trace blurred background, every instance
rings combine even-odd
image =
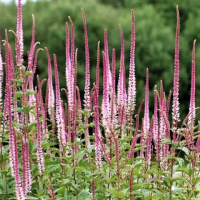
[[[181,23],[180,46],[180,98],[181,112],[180,114],[182,119],[188,114],[190,94],[191,61],[192,53],[193,40],[197,38],[196,53],[196,105],[200,107],[200,27],[199,23],[200,19],[200,1],[198,0],[138,0],[41,0],[35,1],[27,0],[23,2],[23,23],[25,51],[25,65],[27,65],[27,58],[26,53],[29,49],[31,40],[32,22],[32,14],[35,14],[36,28],[36,41],[40,42],[39,47],[43,48],[48,46],[51,56],[54,52],[57,55],[61,88],[66,87],[65,70],[65,22],[68,22],[68,15],[72,18],[75,30],[75,47],[78,48],[78,79],[77,84],[79,87],[83,98],[85,79],[84,65],[85,61],[84,50],[84,42],[83,25],[81,13],[81,7],[83,7],[86,15],[88,31],[90,53],[91,77],[91,86],[95,79],[97,41],[101,41],[101,52],[103,49],[103,35],[105,27],[108,32],[108,37],[110,60],[112,48],[116,48],[117,66],[117,77],[118,77],[120,53],[120,42],[119,23],[121,23],[123,29],[125,41],[125,65],[128,85],[128,75],[130,58],[129,56],[130,50],[131,18],[131,9],[134,9],[135,13],[136,39],[136,52],[135,56],[136,68],[137,94],[137,109],[145,94],[145,78],[146,68],[149,68],[150,74],[150,108],[153,109],[153,89],[155,84],[159,87],[160,80],[163,80],[164,90],[168,96],[169,91],[173,89],[173,72],[176,20],[176,5],[179,5]],[[4,30],[16,30],[16,1],[2,0],[0,4],[0,22],[2,39],[4,39]],[[40,77],[40,79],[47,78],[47,61],[45,52],[39,52],[37,73]],[[100,94],[102,92],[102,56],[101,61]],[[14,45],[14,37],[12,33],[9,33],[9,41]],[[197,111],[197,119],[200,119],[200,111]],[[63,91],[63,99],[65,99],[65,95]]]

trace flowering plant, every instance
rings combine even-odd
[[[5,50],[5,59],[3,59],[0,50],[0,99],[1,103],[0,156],[1,171],[0,192],[1,199],[16,199],[20,200],[31,199],[112,199],[196,199],[200,197],[199,193],[200,173],[199,153],[200,149],[199,126],[195,126],[196,107],[195,102],[195,48],[196,40],[194,40],[192,53],[191,90],[189,109],[188,114],[180,125],[179,100],[179,46],[180,24],[179,11],[177,5],[177,25],[175,43],[174,74],[173,91],[166,97],[161,80],[160,85],[160,92],[154,87],[154,113],[150,120],[149,107],[149,68],[146,69],[146,79],[145,98],[140,105],[136,113],[135,41],[135,23],[134,10],[131,11],[132,21],[131,27],[130,60],[128,85],[126,89],[126,78],[124,60],[124,39],[122,27],[119,25],[121,42],[120,66],[118,82],[116,87],[116,60],[115,49],[112,50],[112,57],[110,61],[107,34],[107,30],[104,31],[104,49],[102,53],[103,63],[103,99],[99,104],[100,48],[100,41],[97,44],[96,80],[91,90],[90,77],[90,61],[86,17],[83,9],[81,9],[83,21],[85,44],[85,89],[84,100],[82,101],[77,83],[78,57],[78,49],[75,49],[75,36],[73,22],[69,16],[70,28],[66,22],[66,88],[60,88],[59,73],[56,54],[53,55],[53,59],[55,78],[55,89],[53,84],[51,58],[47,47],[45,47],[48,66],[48,78],[45,99],[42,90],[43,83],[47,80],[40,80],[39,76],[35,76],[37,65],[37,58],[41,48],[35,50],[38,44],[35,40],[35,20],[33,15],[32,37],[28,57],[28,66],[24,66],[22,11],[21,0],[18,0],[17,19],[17,25],[16,32],[11,31],[15,36],[15,61],[6,29],[4,42]],[[61,96],[61,90],[66,93],[67,104],[63,103]],[[172,94],[172,123],[169,117],[171,96]],[[140,115],[144,102],[144,116],[142,120]],[[2,86],[4,72],[5,74],[5,82],[4,93]],[[34,78],[37,78],[37,85],[34,85]]]

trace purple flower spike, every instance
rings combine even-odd
[[[188,124],[189,128],[193,128],[195,120],[196,115],[195,104],[195,47],[196,41],[195,39],[193,45],[192,58],[192,62],[191,77],[191,85],[190,100],[189,113],[191,112],[193,113],[189,116],[188,120]]]
[[[173,99],[172,108],[173,124],[173,128],[177,129],[177,124],[179,120],[180,113],[179,108],[179,44],[180,26],[180,19],[178,6],[178,4],[176,8],[177,14],[177,20],[176,33],[175,46],[175,50],[174,67],[174,73],[173,90]]]

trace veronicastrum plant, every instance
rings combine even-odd
[[[149,113],[149,69],[146,69],[146,80],[145,97],[136,111],[135,43],[135,26],[134,10],[131,11],[132,19],[131,30],[129,75],[127,89],[124,59],[125,50],[123,32],[121,25],[119,27],[121,42],[120,67],[118,81],[116,85],[116,59],[114,48],[110,57],[107,38],[107,30],[104,31],[104,39],[102,55],[103,62],[103,96],[101,104],[99,100],[100,90],[99,84],[100,68],[100,41],[97,44],[96,82],[92,85],[90,81],[90,60],[86,18],[83,9],[81,9],[83,22],[85,41],[85,88],[84,99],[81,100],[80,92],[77,86],[77,66],[78,49],[75,49],[75,34],[72,19],[66,25],[66,88],[60,88],[59,73],[59,67],[57,63],[56,55],[50,56],[47,46],[44,48],[47,56],[48,72],[48,77],[46,85],[46,94],[42,94],[42,88],[45,81],[36,76],[37,61],[38,55],[42,48],[37,48],[38,42],[35,42],[35,21],[33,16],[32,36],[30,48],[28,52],[28,65],[24,66],[22,11],[21,0],[18,1],[16,32],[5,30],[5,37],[2,41],[5,48],[5,57],[3,58],[0,50],[0,119],[1,123],[0,134],[0,199],[16,199],[20,200],[31,199],[70,199],[91,200],[100,199],[138,199],[200,199],[200,170],[199,155],[200,149],[199,126],[196,122],[195,87],[195,48],[196,40],[194,40],[192,55],[191,82],[191,92],[188,113],[184,120],[180,123],[179,102],[179,42],[180,26],[179,11],[177,5],[177,21],[175,43],[174,74],[173,91],[166,97],[161,80],[159,92],[156,85],[154,89],[154,104],[153,117]],[[9,43],[9,34],[15,34],[15,54]],[[66,93],[67,103],[62,102],[61,91]],[[169,116],[171,97],[172,95],[172,121]],[[53,80],[52,58],[55,76],[55,83]],[[140,116],[144,103],[144,117]],[[2,84],[5,77],[5,85]]]

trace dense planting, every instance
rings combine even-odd
[[[195,48],[196,40],[194,40],[192,54],[190,103],[188,107],[188,116],[180,123],[179,87],[179,44],[180,26],[179,11],[177,6],[177,19],[175,45],[173,93],[165,94],[162,81],[160,82],[159,91],[154,86],[154,104],[153,117],[149,113],[149,68],[146,69],[146,79],[145,96],[140,105],[136,105],[135,49],[135,25],[134,10],[130,11],[132,16],[130,50],[130,61],[128,81],[127,87],[124,59],[125,53],[123,30],[119,24],[119,31],[121,42],[120,67],[118,81],[116,75],[116,58],[115,49],[112,49],[112,55],[109,55],[109,51],[106,28],[104,32],[103,54],[100,53],[100,42],[97,43],[96,82],[90,84],[90,60],[86,18],[83,9],[81,9],[83,21],[85,44],[85,87],[84,99],[82,99],[77,84],[77,72],[79,68],[77,64],[78,50],[75,46],[75,34],[72,20],[69,16],[69,24],[66,22],[66,68],[65,72],[66,82],[66,88],[60,88],[59,68],[56,55],[50,56],[47,46],[44,48],[47,57],[48,69],[48,79],[41,80],[36,73],[38,53],[43,49],[37,48],[38,42],[35,41],[35,20],[33,15],[32,37],[30,48],[27,55],[28,61],[28,66],[24,66],[22,11],[21,0],[18,0],[17,19],[17,25],[16,32],[5,30],[5,38],[3,42],[5,49],[5,58],[3,59],[0,50],[0,99],[1,103],[0,156],[1,171],[0,192],[1,199],[16,199],[20,200],[29,199],[78,199],[82,200],[119,199],[196,199],[200,198],[199,176],[200,170],[199,154],[200,150],[199,125],[196,124],[195,87]],[[99,101],[100,89],[99,79],[101,67],[103,71],[103,94],[102,102]],[[9,41],[9,34],[15,34],[15,57]],[[62,103],[61,92],[66,94],[67,103]],[[41,92],[45,81],[47,81],[45,95]],[[99,65],[102,54],[103,67]],[[53,78],[52,62],[54,68],[55,82]],[[145,116],[140,116],[143,109]],[[172,113],[172,119],[168,116]],[[2,84],[5,78],[5,85]]]

